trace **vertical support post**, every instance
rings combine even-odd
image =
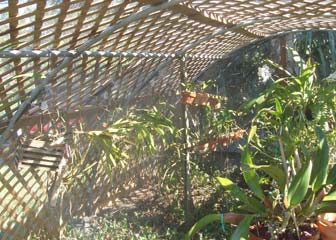
[[[184,200],[185,220],[187,227],[192,223],[193,217],[193,203],[191,189],[190,172],[191,174],[190,167],[190,154],[189,149],[191,145],[190,142],[190,138],[188,133],[189,127],[189,123],[187,111],[187,107],[185,104],[181,104],[181,119],[182,123],[181,125],[183,129],[183,142],[186,147],[183,156],[185,157],[183,167],[184,165]],[[187,80],[186,61],[185,57],[183,55],[180,61],[180,82],[181,84],[180,89],[184,89],[184,84]]]
[[[285,70],[287,67],[287,43],[286,36],[284,36],[280,38],[280,53],[281,57],[280,62],[281,60],[281,65]]]

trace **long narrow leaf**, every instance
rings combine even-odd
[[[251,222],[255,216],[256,215],[248,215],[240,222],[230,239],[233,240],[248,240],[249,231],[249,227],[251,223]]]
[[[252,165],[249,167],[253,168],[258,169],[264,172],[268,175],[275,180],[278,185],[278,186],[283,193],[284,191],[284,190],[286,182],[286,178],[284,170],[276,166],[268,165]]]
[[[310,179],[312,168],[312,162],[308,160],[306,167],[301,168],[297,174],[295,175],[291,184],[288,191],[287,201],[288,201],[290,207],[293,208],[295,207],[304,199],[306,194],[308,190]]]
[[[332,212],[336,212],[336,201],[322,201],[319,205],[316,211],[318,214]]]
[[[257,126],[255,125],[253,126],[252,126],[248,136],[248,140],[246,141],[249,143],[255,135],[257,130]]]
[[[204,217],[197,221],[185,235],[183,238],[184,240],[188,240],[192,238],[193,235],[205,227],[209,224],[213,222],[220,221],[220,214],[211,214],[204,216]]]
[[[336,163],[331,169],[329,172],[326,182],[326,184],[332,184],[336,185]]]
[[[324,200],[322,201],[336,201],[336,191],[334,191],[330,193],[322,199]]]
[[[262,213],[266,212],[265,206],[256,198],[254,197],[247,196],[246,192],[244,191],[230,180],[231,179],[225,178],[217,177],[218,182],[229,192],[231,193],[233,197],[234,197],[243,203],[248,207],[251,212],[255,213],[257,212]]]
[[[265,198],[263,191],[259,183],[259,177],[256,173],[256,171],[255,169],[251,169],[249,168],[248,170],[244,170],[243,173],[244,180],[251,190],[259,199],[264,200]],[[248,167],[253,164],[252,159],[247,146],[245,146],[241,162]]]
[[[321,188],[325,183],[327,179],[328,166],[329,160],[329,149],[326,136],[325,135],[321,129],[322,128],[316,128],[316,134],[318,138],[318,147],[315,161],[314,162],[314,168],[312,174],[312,188],[314,192],[318,192]]]

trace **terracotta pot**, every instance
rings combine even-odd
[[[258,237],[256,236],[252,233],[249,234],[249,239],[252,240],[266,240],[264,238]]]
[[[199,105],[203,106],[208,105],[209,94],[205,93],[197,93],[196,96],[194,103],[195,105]]]
[[[219,99],[213,98],[209,98],[209,101],[208,99],[211,108],[215,110],[220,109],[221,107],[221,103]]]
[[[245,131],[243,130],[239,130],[235,132],[234,135],[234,139],[238,139],[242,138]]]
[[[213,140],[208,142],[209,150],[210,151],[215,151],[215,150],[217,146],[217,140]]]
[[[326,213],[318,216],[317,224],[321,233],[321,239],[326,240],[332,240],[336,239],[336,213]]]
[[[207,152],[209,148],[209,147],[208,143],[204,143],[206,144],[200,144],[196,146],[198,147],[196,147],[198,151],[198,152],[203,153]]]
[[[237,225],[243,220],[246,215],[245,214],[235,213],[225,213],[224,216],[224,221],[225,223],[229,223]]]
[[[218,144],[223,145],[227,145],[228,141],[229,141],[229,137],[225,136],[220,136],[222,137],[219,137],[217,141],[218,141]]]
[[[181,99],[182,103],[186,104],[191,105],[193,104],[196,97],[196,93],[194,92],[183,91],[182,93],[181,91]]]
[[[250,226],[250,230],[249,237],[250,240],[267,240],[267,239],[257,236],[250,231],[252,231],[257,228],[256,225],[252,225],[254,226]],[[320,231],[318,230],[318,226],[315,224],[310,224],[311,226],[312,227],[316,229],[317,231],[313,236],[307,239],[307,238],[304,239],[311,240],[319,240],[320,238]],[[284,238],[284,237],[285,236],[277,236],[282,239]],[[285,237],[286,238],[287,240],[287,237]]]

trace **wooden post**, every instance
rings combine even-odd
[[[280,52],[281,56],[280,63],[281,61],[281,65],[285,70],[287,67],[287,45],[286,36],[284,36],[280,38]]]
[[[187,111],[187,107],[185,104],[181,104],[181,120],[182,124],[181,125],[183,129],[183,142],[186,146],[183,156],[185,157],[184,162],[184,200],[185,216],[185,220],[187,227],[190,226],[193,220],[193,202],[191,188],[190,174],[191,176],[190,167],[190,153],[188,149],[191,147],[190,138],[188,133],[189,127],[189,123]],[[187,77],[185,57],[180,58],[180,73],[181,85],[180,89],[184,88],[183,84],[187,81]]]

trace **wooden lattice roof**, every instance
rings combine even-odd
[[[64,110],[77,109],[90,104],[97,100],[132,98],[154,92],[159,94],[176,90],[179,85],[178,58],[186,55],[189,80],[196,76],[217,59],[222,58],[235,49],[258,39],[286,32],[316,29],[326,29],[331,30],[336,27],[336,3],[332,0],[256,0],[252,1],[238,0],[225,1],[215,0],[141,0],[137,1],[117,0],[112,1],[102,0],[11,0],[0,2],[0,91],[1,95],[0,112],[0,122],[10,122],[8,129],[23,115],[35,115],[46,109],[51,110],[60,109]]]

